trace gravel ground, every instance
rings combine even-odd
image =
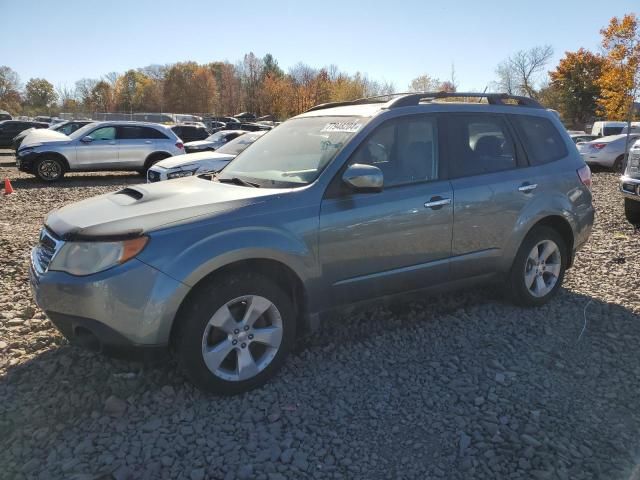
[[[229,399],[207,396],[192,388],[170,362],[152,367],[112,360],[69,346],[32,302],[27,279],[27,259],[45,213],[56,206],[139,182],[141,177],[125,174],[71,175],[56,187],[45,187],[11,167],[13,157],[0,155],[0,178],[11,177],[17,193],[0,200],[0,478],[126,479],[131,478],[241,479],[330,478],[403,478],[638,479],[640,412],[640,357],[638,351],[640,300],[638,289],[640,236],[625,221],[614,174],[602,172],[593,175],[597,220],[593,235],[567,276],[565,287],[554,301],[540,309],[520,309],[503,302],[491,288],[356,310],[329,318],[320,332],[300,342],[281,373],[267,387]]]

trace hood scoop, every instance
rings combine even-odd
[[[128,187],[114,193],[112,196],[113,201],[121,205],[128,205],[140,200],[143,198],[143,193],[133,188]]]

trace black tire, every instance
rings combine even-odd
[[[199,286],[189,299],[188,303],[180,316],[173,341],[175,352],[179,365],[189,379],[198,387],[204,391],[226,395],[232,395],[251,390],[264,384],[279,371],[295,341],[296,315],[293,302],[283,289],[272,280],[262,275],[246,272],[223,274]],[[262,297],[270,302],[276,308],[281,320],[282,336],[277,352],[263,369],[250,378],[231,380],[222,378],[207,367],[203,352],[205,340],[209,342],[211,330],[205,338],[209,321],[218,310],[232,300],[251,295]],[[225,362],[239,361],[240,354],[249,352],[253,358],[251,347],[262,348],[260,343],[247,344],[247,352],[241,352],[239,342],[225,358]],[[229,335],[212,328],[220,336],[210,347],[229,341]],[[255,322],[265,321],[266,313]],[[260,330],[248,330],[247,334]]]
[[[614,162],[612,169],[615,173],[623,173],[624,161],[624,155],[620,155]]]
[[[624,200],[624,206],[625,216],[628,222],[635,226],[640,226],[640,199],[637,201],[632,199],[626,198]]]
[[[157,154],[153,154],[147,159],[143,168],[137,171],[142,175],[146,176],[148,169],[152,167],[152,166],[160,161],[170,157],[171,155],[159,153]]]
[[[517,253],[507,280],[508,282],[506,286],[511,301],[518,305],[530,307],[540,306],[549,301],[557,292],[561,286],[563,281],[568,259],[568,253],[566,243],[560,234],[556,230],[542,225],[531,230],[524,239]],[[530,270],[529,255],[535,247],[545,241],[551,241],[558,247],[559,255],[559,271],[556,282],[552,289],[542,296],[537,296],[533,294],[525,280],[525,273]],[[544,276],[550,273],[543,274],[543,278],[549,278]]]
[[[33,166],[33,173],[41,180],[48,183],[60,180],[65,175],[65,165],[61,160],[55,157],[45,157],[37,159]]]

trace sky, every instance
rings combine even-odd
[[[207,1],[203,0],[81,0],[0,0],[0,18],[8,19],[0,29],[0,63],[15,70],[24,84],[31,77],[44,77],[56,86],[71,86],[80,78],[97,78],[111,71],[120,72],[153,64],[165,64],[191,60],[201,63],[224,60],[235,63],[250,51],[261,57],[270,52],[285,71],[300,61],[317,68],[334,64],[347,73],[364,72],[373,80],[393,82],[396,91],[405,91],[412,79],[424,73],[445,80],[450,78],[453,64],[460,91],[482,90],[495,79],[495,66],[515,51],[548,44],[555,50],[549,69],[568,51],[574,51],[581,47],[597,51],[600,40],[599,31],[612,17],[634,12],[640,15],[640,0],[598,1],[586,0],[488,1],[482,2],[466,0],[443,2],[389,0],[381,1],[328,0],[311,2],[276,0]]]

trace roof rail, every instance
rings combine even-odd
[[[365,97],[349,101],[331,102],[317,105],[305,111],[305,113],[308,112],[330,108],[342,106],[358,105],[363,104],[383,103],[387,103],[390,97],[401,95],[406,95],[403,93],[396,94],[390,94],[367,97]]]
[[[402,96],[388,103],[387,108],[393,108],[418,105],[423,100],[430,100],[446,98],[477,98],[479,99],[486,98],[488,103],[492,105],[512,105],[504,101],[507,100],[515,101],[518,106],[523,106],[535,108],[544,108],[539,102],[531,98],[522,96],[512,95],[505,93],[488,93],[466,92],[423,92],[421,93],[413,93]]]
[[[362,98],[350,101],[333,102],[321,104],[308,109],[306,112],[310,112],[334,107],[358,105],[364,104],[385,103],[385,108],[394,108],[418,105],[421,101],[448,98],[476,98],[479,100],[486,97],[488,103],[492,105],[512,105],[504,100],[514,101],[519,106],[524,106],[534,108],[544,108],[539,102],[531,98],[522,96],[511,95],[504,93],[453,92],[444,92],[425,92],[417,93],[413,92],[395,93]]]

